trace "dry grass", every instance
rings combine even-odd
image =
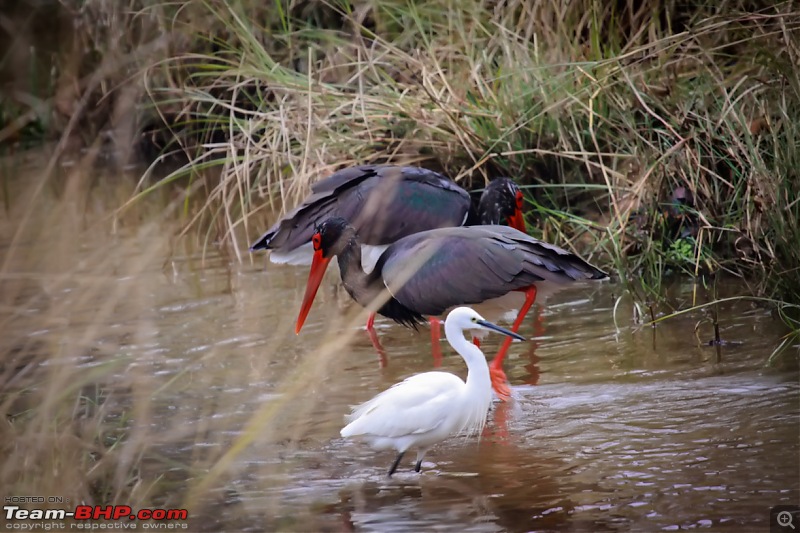
[[[662,277],[676,271],[704,277],[711,286],[730,274],[751,282],[753,293],[800,303],[800,198],[798,43],[800,14],[792,2],[759,7],[745,2],[707,3],[686,14],[668,3],[582,2],[463,2],[450,8],[403,1],[274,3],[199,1],[180,7],[141,1],[124,4],[98,0],[73,4],[86,22],[108,20],[65,50],[90,50],[93,58],[62,69],[44,103],[62,114],[56,156],[67,152],[73,133],[85,135],[90,154],[71,172],[60,174],[54,161],[27,189],[5,176],[2,182],[8,224],[3,225],[0,402],[3,411],[1,484],[13,494],[59,494],[81,503],[188,506],[197,508],[239,467],[237,460],[251,444],[287,435],[283,406],[306,393],[306,380],[330,371],[347,336],[326,339],[296,368],[276,377],[276,399],[239,418],[216,423],[211,416],[226,406],[197,402],[202,424],[187,427],[184,416],[162,413],[164,394],[194,393],[215,384],[202,368],[180,369],[191,389],[172,373],[163,376],[163,358],[152,350],[162,316],[159,294],[177,263],[163,264],[163,256],[202,258],[210,242],[238,259],[267,220],[305,195],[310,183],[343,166],[371,162],[420,163],[476,186],[497,175],[511,175],[526,186],[536,234],[617,270],[641,303],[660,298]],[[101,197],[85,178],[107,146],[96,133],[110,126],[114,145],[129,150],[154,116],[171,142],[163,155],[179,154],[190,162],[162,181],[145,172],[134,192],[124,185]],[[238,379],[269,374],[283,344],[266,350],[262,342]],[[240,328],[255,335],[264,325],[250,302],[241,302]],[[784,305],[782,317],[792,331],[783,344],[790,348],[798,337],[796,306]],[[13,135],[40,109],[32,107],[16,114],[0,137]],[[229,441],[206,441],[213,424],[229,424],[239,435]],[[203,364],[225,364],[225,349],[214,348],[202,357]],[[169,456],[171,448],[197,445],[190,458]],[[111,236],[104,213],[122,205]],[[359,320],[348,315],[330,329],[339,332]],[[84,240],[103,240],[108,246],[82,250]],[[301,421],[315,405],[307,401],[294,416]],[[195,325],[193,332],[214,331],[212,320]],[[691,203],[672,197],[681,187],[691,194]],[[288,320],[276,326],[275,338],[292,327]],[[290,440],[302,430],[288,423]]]
[[[10,106],[0,110],[10,120],[0,140],[18,136],[28,118],[60,135],[62,150],[98,142],[123,165],[139,147],[150,157],[163,148],[158,161],[176,155],[187,164],[167,178],[155,183],[147,172],[139,192],[179,182],[207,207],[187,222],[208,228],[208,240],[230,243],[238,255],[271,215],[293,205],[307,192],[310,183],[345,165],[372,162],[422,164],[476,186],[497,175],[510,175],[527,186],[537,235],[571,247],[618,271],[620,279],[643,279],[642,286],[631,286],[642,301],[661,298],[661,280],[671,272],[728,274],[748,280],[754,293],[800,302],[797,248],[800,183],[795,164],[800,86],[794,71],[800,55],[800,14],[794,4],[732,0],[679,7],[671,3],[581,2],[470,2],[446,7],[396,0],[277,3],[197,1],[176,5],[137,0],[124,3],[96,0],[63,3],[57,19],[65,60],[55,62],[52,76],[9,85]],[[15,9],[4,17],[4,27],[20,27],[0,67],[35,61],[24,50],[46,48],[32,37],[43,12]]]
[[[237,515],[244,527],[267,523],[287,513],[278,499],[259,505],[246,492],[254,477],[271,490],[298,473],[286,464],[310,433],[317,436],[322,418],[338,431],[345,409],[320,418],[320,411],[329,408],[328,388],[353,387],[342,363],[367,314],[355,304],[345,312],[326,317],[316,332],[296,337],[291,312],[294,276],[284,268],[290,282],[280,280],[281,270],[263,276],[229,267],[233,257],[205,251],[203,231],[179,238],[185,193],[177,186],[167,195],[118,209],[130,197],[138,170],[114,184],[112,170],[101,170],[90,156],[66,170],[53,157],[43,170],[38,151],[33,159],[0,160],[7,208],[0,224],[0,245],[6,252],[0,265],[0,326],[0,410],[5,415],[0,430],[0,483],[11,496],[56,496],[68,499],[67,510],[79,505],[126,505],[134,508],[189,508],[190,531],[236,527]]]
[[[318,397],[308,395],[308,384],[337,373],[336,362],[364,319],[359,309],[330,322],[330,330],[321,332],[299,364],[285,354],[297,350],[292,321],[284,313],[271,320],[263,315],[266,304],[259,293],[230,290],[237,276],[222,267],[230,257],[207,258],[194,239],[177,239],[183,197],[147,202],[116,211],[131,195],[133,179],[122,180],[114,187],[104,171],[98,187],[96,162],[89,156],[67,171],[54,164],[44,173],[38,163],[15,159],[15,178],[6,177],[6,210],[1,226],[4,255],[0,270],[2,290],[0,356],[0,409],[4,414],[0,451],[6,459],[0,467],[0,482],[10,495],[52,495],[70,499],[69,509],[79,504],[124,504],[136,509],[158,507],[189,507],[194,531],[216,521],[215,506],[224,504],[217,489],[247,466],[241,455],[251,452],[254,441],[265,454],[279,442],[297,442],[310,413],[321,405]],[[238,389],[246,383],[264,383],[270,398],[246,409],[221,384]],[[224,319],[236,325],[235,342],[250,346],[236,350],[246,360],[230,363],[230,331],[219,328],[219,313],[231,308],[233,315]],[[211,304],[208,312],[181,306],[187,293]],[[280,472],[280,464],[263,467]]]
[[[191,162],[169,180],[196,173],[198,168],[218,165],[223,178],[204,183],[208,208],[194,220],[215,226],[215,237],[242,251],[248,243],[237,241],[235,229],[243,225],[251,237],[265,225],[263,211],[278,211],[293,204],[307,192],[309,183],[343,166],[369,162],[415,163],[444,170],[456,179],[479,185],[495,175],[511,175],[529,187],[532,211],[542,236],[615,264],[621,276],[645,279],[641,299],[659,298],[661,277],[672,270],[692,274],[727,273],[753,281],[753,291],[800,302],[793,246],[798,237],[796,196],[800,187],[794,162],[799,87],[791,65],[797,63],[800,14],[789,3],[757,9],[741,2],[699,5],[690,13],[676,11],[668,4],[633,7],[588,1],[575,4],[507,2],[491,5],[475,2],[450,11],[402,2],[315,4],[267,18],[267,10],[247,4],[203,3],[221,30],[208,44],[214,53],[181,55],[170,63],[173,89],[152,96],[168,102],[179,133],[179,149]]]

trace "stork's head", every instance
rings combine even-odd
[[[523,193],[511,178],[496,178],[486,187],[480,198],[478,210],[481,224],[509,225],[522,232],[527,230],[522,212],[523,204]]]
[[[340,217],[332,217],[317,225],[312,238],[313,256],[306,289],[296,323],[295,332],[299,333],[309,312],[328,265],[333,257],[342,253],[348,246],[357,245],[357,235],[355,229],[344,219]]]

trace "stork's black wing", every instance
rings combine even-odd
[[[380,166],[369,165],[343,169],[312,186],[312,194],[297,207],[282,218],[253,244],[252,249],[292,250],[310,241],[316,224],[332,216],[339,216],[349,221],[357,231],[361,244],[376,245],[388,244],[408,235],[429,229],[461,225],[464,221],[469,208],[469,195],[449,179],[433,171],[416,167]]]
[[[561,284],[577,280],[602,279],[607,275],[575,255],[553,245],[539,241],[510,227],[502,226],[472,226],[427,231],[404,238],[388,248],[376,266],[393,297],[404,306],[424,315],[440,315],[452,306],[476,304],[543,281]]]

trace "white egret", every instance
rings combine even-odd
[[[450,312],[445,322],[445,331],[448,342],[462,357],[467,364],[468,372],[466,383],[452,373],[436,371],[414,375],[386,390],[353,410],[349,418],[350,422],[340,432],[342,437],[363,437],[376,449],[395,449],[399,453],[388,473],[389,477],[394,473],[406,451],[414,446],[418,449],[415,470],[419,473],[424,455],[434,445],[457,433],[465,432],[469,434],[478,432],[483,428],[492,399],[492,389],[489,368],[482,351],[465,338],[463,330],[486,330],[495,331],[516,339],[525,340],[522,336],[484,320],[478,313],[467,307],[458,307]]]

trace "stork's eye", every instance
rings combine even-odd
[[[522,191],[517,191],[515,197],[516,205],[517,209],[522,209],[523,205],[523,195]]]
[[[315,251],[319,250],[321,246],[321,237],[319,233],[317,233],[313,235],[312,240],[313,247]]]

